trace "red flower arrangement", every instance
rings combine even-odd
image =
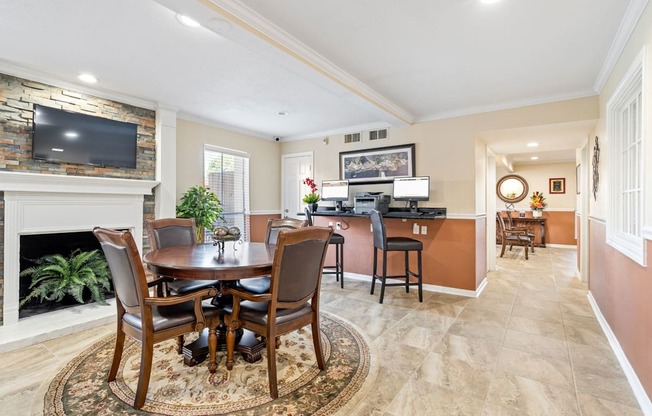
[[[304,203],[308,204],[312,204],[316,203],[320,200],[320,196],[321,195],[317,194],[318,189],[316,184],[314,180],[310,178],[305,178],[302,182],[303,184],[308,186],[311,189],[311,193],[305,195],[302,199]]]

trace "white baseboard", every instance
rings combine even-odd
[[[546,246],[548,248],[553,248],[572,249],[577,249],[577,245],[573,245],[555,244],[551,244],[547,243]]]
[[[633,368],[629,362],[616,337],[606,320],[602,314],[598,305],[590,290],[587,295],[589,302],[600,325],[603,331],[607,337],[611,347],[623,370],[644,415],[652,416],[652,403],[636,374]]]
[[[478,297],[487,284],[486,276],[476,291],[448,287],[428,284],[423,284],[423,290],[431,292],[442,293],[468,297]],[[367,282],[371,283],[371,276],[355,273],[345,272],[344,274],[345,278]],[[400,283],[401,281],[397,279],[387,279],[388,282],[396,283]]]

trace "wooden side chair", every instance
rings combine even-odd
[[[530,249],[533,254],[535,251],[535,247],[536,235],[532,227],[526,226],[514,226],[514,219],[510,210],[506,210],[506,219],[507,217],[506,229],[516,231],[525,231],[527,235],[530,240]]]
[[[331,227],[309,227],[293,230],[284,230],[279,233],[272,267],[270,292],[262,294],[254,294],[236,289],[228,289],[228,293],[233,295],[233,307],[226,319],[228,323],[227,340],[227,369],[232,369],[235,340],[235,331],[239,328],[246,328],[268,339],[266,345],[270,394],[273,399],[278,397],[276,366],[276,343],[270,342],[279,336],[302,328],[307,325],[311,325],[313,342],[318,366],[321,371],[326,367],[321,347],[320,333],[319,300],[323,265],[332,231]]]
[[[202,331],[205,327],[209,327],[209,370],[216,367],[216,347],[217,339],[215,329],[219,321],[219,310],[211,306],[202,307],[202,298],[216,295],[216,288],[207,288],[186,294],[166,297],[150,297],[148,284],[140,255],[133,237],[129,231],[115,231],[97,227],[92,231],[100,243],[110,268],[115,291],[117,311],[117,326],[116,341],[112,363],[108,378],[109,383],[115,380],[123,352],[125,336],[129,336],[141,344],[141,360],[139,378],[134,401],[134,408],[139,409],[144,406],[152,368],[153,344],[193,331]]]
[[[374,256],[373,261],[373,269],[371,287],[370,293],[373,295],[377,279],[381,281],[381,291],[379,303],[383,303],[384,295],[386,286],[404,286],[408,294],[410,285],[418,285],[418,290],[419,302],[423,302],[422,285],[422,257],[423,243],[418,240],[406,237],[387,237],[385,226],[382,216],[377,210],[370,210],[370,217],[373,229]],[[387,276],[387,253],[390,251],[400,251],[404,252],[404,257],[405,273],[401,275]],[[409,251],[417,251],[418,268],[416,273],[410,270],[409,261]],[[378,250],[382,250],[382,275],[378,275],[377,271],[378,255]],[[386,283],[386,278],[404,279],[406,283]],[[410,281],[410,277],[416,277],[416,282]]]
[[[329,245],[335,245],[335,253],[336,257],[334,265],[325,265],[324,268],[329,270],[322,273],[325,274],[336,274],[336,281],[340,282],[342,289],[344,285],[343,277],[344,269],[344,252],[343,248],[345,241],[344,236],[338,233],[333,233],[329,242]],[[309,226],[313,226],[312,215],[309,208],[305,207],[305,216]]]
[[[194,219],[182,218],[163,218],[165,219],[147,220],[146,226],[150,242],[151,249],[154,250],[176,246],[184,246],[197,244],[196,224]],[[221,282],[214,280],[199,280],[179,279],[163,276],[159,276],[163,281],[163,296],[176,295],[182,295],[204,289],[209,288],[218,288]],[[179,335],[177,339],[177,351],[180,355],[183,351],[184,339],[184,335]]]
[[[197,245],[195,220],[186,218],[165,218],[163,219],[150,220],[146,222],[146,226],[150,242],[151,249],[154,250],[176,246]],[[214,287],[218,287],[220,281],[212,280],[195,280],[166,278],[168,293],[174,295],[185,294],[196,290]]]
[[[499,227],[499,231],[501,235],[502,244],[500,257],[503,257],[507,245],[508,243],[511,252],[513,245],[523,246],[525,253],[525,259],[529,260],[528,249],[533,243],[525,230],[513,230],[507,229],[504,218],[500,212],[496,212],[496,216]]]
[[[279,219],[269,219],[268,222],[266,232],[265,243],[270,244],[276,244],[280,231],[285,230],[296,229],[305,227],[308,225],[307,221],[289,218],[283,218]],[[241,279],[239,282],[239,287],[250,292],[259,294],[269,292],[270,286],[270,277],[268,276],[256,277],[258,278]]]

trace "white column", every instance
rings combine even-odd
[[[155,190],[155,218],[172,218],[176,216],[176,117],[177,113],[176,109],[159,106],[156,112],[156,180],[160,183]]]

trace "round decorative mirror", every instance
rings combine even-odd
[[[528,194],[528,184],[526,180],[520,176],[512,174],[503,177],[497,182],[496,188],[497,196],[503,201],[509,203],[515,203],[524,199]]]

